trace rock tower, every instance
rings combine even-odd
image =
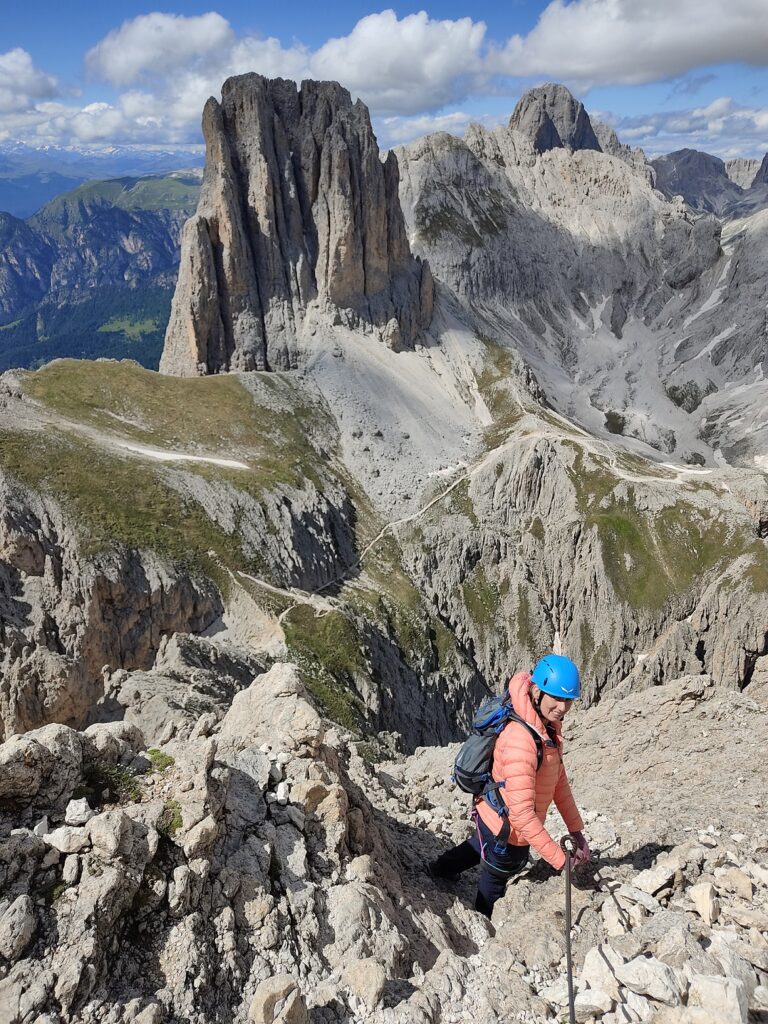
[[[221,104],[211,97],[202,113],[207,165],[197,212],[184,227],[179,275],[160,370],[184,376],[231,370],[286,369],[297,365],[304,335],[320,322],[373,331],[393,349],[409,347],[432,320],[433,282],[428,265],[411,254],[398,196],[399,172],[395,154],[381,159],[366,107],[335,82],[304,81],[300,88],[290,81],[249,74],[228,79],[223,86]]]

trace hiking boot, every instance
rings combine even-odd
[[[455,873],[446,873],[442,870],[438,860],[432,860],[427,865],[427,872],[431,878],[437,881],[451,883],[457,883],[460,879],[460,875]]]

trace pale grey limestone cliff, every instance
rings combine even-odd
[[[285,369],[298,365],[302,332],[315,315],[349,326],[375,330],[391,348],[410,347],[431,322],[432,284],[428,266],[411,255],[398,198],[398,165],[393,153],[382,163],[366,107],[335,83],[304,82],[298,91],[294,83],[251,74],[229,79],[223,86],[221,104],[210,98],[204,110],[203,129],[207,147],[206,168],[198,211],[184,229],[180,272],[161,367],[164,372],[186,375],[224,370]]]
[[[719,226],[713,218],[699,220],[684,208],[666,202],[653,188],[644,162],[637,164],[599,151],[599,147],[582,149],[550,148],[538,155],[534,142],[520,130],[501,128],[491,132],[472,124],[462,142],[445,134],[434,134],[398,150],[402,177],[401,198],[416,250],[427,257],[438,280],[458,298],[470,316],[487,324],[481,330],[491,335],[501,327],[523,345],[527,356],[537,349],[550,364],[570,360],[574,316],[585,317],[589,308],[595,311],[618,339],[628,318],[653,319],[676,290],[700,275],[719,256]],[[520,321],[531,333],[520,338]]]
[[[680,194],[692,208],[720,215],[725,213],[743,198],[744,186],[740,185],[728,174],[726,164],[719,158],[697,150],[684,149],[655,159],[652,163],[655,170],[657,187],[669,198]]]
[[[758,168],[752,181],[752,186],[759,185],[768,185],[768,152],[764,157]]]
[[[726,172],[731,181],[738,185],[743,189],[750,188],[761,165],[761,161],[753,158],[736,158],[725,161]]]

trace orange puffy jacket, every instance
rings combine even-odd
[[[509,809],[510,845],[530,845],[558,871],[565,864],[565,854],[544,827],[547,811],[553,799],[570,833],[583,830],[583,823],[572,794],[562,759],[563,742],[559,723],[553,724],[558,745],[552,746],[546,731],[546,724],[539,715],[530,698],[531,676],[526,671],[513,675],[508,687],[514,710],[541,734],[544,743],[542,763],[537,772],[537,747],[528,730],[518,723],[509,722],[499,735],[495,745],[492,772],[495,781],[505,783],[499,791]],[[499,814],[481,798],[476,798],[477,813],[493,833],[498,835],[502,824]]]

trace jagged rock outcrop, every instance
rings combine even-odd
[[[600,151],[601,147],[584,106],[562,85],[550,83],[526,91],[509,119],[509,128],[518,131],[530,141],[536,152],[541,153],[554,148],[564,147],[571,150],[587,149]]]
[[[580,354],[575,320],[583,318],[591,335],[599,321],[619,339],[629,319],[652,322],[677,290],[711,267],[719,255],[719,225],[713,218],[698,219],[682,206],[667,203],[651,185],[644,160],[632,161],[601,152],[599,145],[574,150],[558,146],[538,153],[534,138],[515,127],[490,131],[473,124],[462,141],[440,132],[398,150],[402,175],[401,198],[416,250],[428,258],[438,281],[452,293],[486,334],[509,333],[538,374],[543,366],[561,365],[569,375]]]
[[[25,221],[0,212],[0,322],[18,319],[43,302],[48,311],[63,303],[109,287],[136,287],[149,284],[166,287],[173,283],[178,262],[181,228],[193,205],[196,187],[191,184],[180,186],[184,190],[177,196],[169,186],[170,199],[162,186],[178,184],[177,179],[125,179],[115,182],[91,183],[54,199]]]
[[[382,164],[366,107],[336,83],[305,81],[298,90],[294,83],[250,74],[230,79],[223,85],[221,105],[212,97],[205,106],[203,126],[207,149],[205,178],[197,214],[186,224],[182,245],[182,262],[161,367],[164,372],[186,375],[224,370],[281,369],[297,366],[302,332],[310,330],[314,318],[362,329],[375,328],[391,348],[409,347],[431,321],[433,286],[428,266],[411,255],[398,198],[398,163],[392,152]]]
[[[656,173],[657,188],[670,198],[680,194],[691,208],[722,215],[743,198],[743,188],[729,176],[725,163],[720,158],[700,151],[685,149],[654,159],[652,163]]]
[[[28,493],[0,477],[0,637],[3,646],[0,661],[0,737],[51,722],[82,726],[91,707],[104,691],[103,669],[150,667],[164,635],[180,630],[202,631],[221,614],[221,595],[209,581],[177,573],[167,562],[147,552],[113,550],[97,556],[86,556],[74,525],[52,497]]]
[[[488,681],[509,678],[517,665],[530,663],[558,643],[585,669],[585,700],[603,699],[617,685],[623,692],[650,687],[680,673],[708,672],[720,686],[747,686],[757,658],[768,650],[767,551],[757,536],[764,481],[755,473],[747,509],[736,495],[720,506],[721,519],[712,517],[708,488],[701,493],[670,477],[653,479],[607,465],[589,444],[556,443],[531,431],[532,436],[504,446],[473,472],[461,500],[446,499],[439,516],[399,535],[407,566],[446,625]]]
[[[0,322],[12,320],[43,298],[46,293],[54,259],[54,252],[51,243],[32,229],[27,223],[8,214],[0,212]]]
[[[760,185],[768,185],[768,153],[766,153],[753,179],[752,184],[753,186]]]

